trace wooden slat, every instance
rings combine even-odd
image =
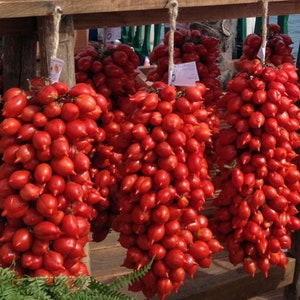
[[[168,23],[168,13],[165,9],[157,10],[151,9],[153,10],[148,10],[145,15],[145,11],[136,11],[132,13],[120,11],[121,12],[101,13],[95,13],[78,15],[74,15],[74,23],[76,29],[110,27],[117,25],[119,26],[138,25],[149,24]],[[221,5],[213,7],[209,6],[184,7],[180,7],[177,22],[189,22],[205,20],[210,20],[231,19],[249,17],[255,17],[262,16],[262,9],[260,3],[238,4],[239,3],[232,5]],[[300,13],[300,1],[298,2],[280,2],[274,3],[269,9],[269,15],[293,14]],[[89,26],[93,23],[93,27]]]
[[[132,10],[127,10],[123,8],[118,11],[107,8],[101,11],[102,5],[96,8],[90,12],[86,12],[86,7],[77,5],[73,10],[66,10],[73,14],[74,24],[75,29],[83,29],[109,27],[152,24],[168,23],[168,12],[166,8],[157,8],[157,1],[148,1],[143,10],[138,6],[132,5]],[[229,0],[224,1],[220,0],[216,1],[197,1],[193,0],[189,5],[179,7],[178,22],[227,19],[233,18],[256,17],[262,15],[261,1],[245,0],[239,0],[234,4]],[[31,4],[28,0],[22,1],[22,5],[30,5],[26,9],[22,8],[21,4],[17,5],[18,1],[14,0],[9,5],[0,0],[0,35],[29,32],[37,30],[36,19],[27,15],[33,15],[37,16],[51,13],[52,9],[47,8],[45,1],[40,1],[38,6],[34,0]],[[300,13],[300,1],[289,1],[270,2],[269,15],[293,14]],[[7,9],[10,7],[15,7],[14,14]],[[76,1],[58,1],[61,2],[69,2],[69,7],[71,2],[80,3]],[[206,5],[213,2],[217,3],[216,6]],[[88,7],[94,7],[94,1]],[[198,3],[200,6],[190,6]]]
[[[172,295],[169,300],[241,300],[246,300],[272,290],[288,285],[293,281],[293,277],[295,266],[295,259],[289,259],[285,270],[278,267],[271,267],[268,279],[260,272],[257,273],[254,278],[250,277],[243,272],[240,266],[236,267],[232,267],[227,261],[225,257],[215,258],[215,259],[211,267],[207,271],[203,270],[196,273],[196,277],[192,280],[188,279],[177,295]]]
[[[117,0],[113,1],[107,0],[95,0],[89,3],[89,5],[82,5],[82,2],[73,0],[50,1],[46,0],[8,0],[4,1],[0,1],[0,18],[13,18],[20,17],[41,16],[50,15],[53,11],[56,4],[62,9],[63,14],[68,15],[102,13],[119,13],[124,12],[128,17],[139,11],[158,10],[166,11],[167,9],[166,5],[167,1],[163,0],[141,1],[128,1]],[[217,7],[222,6],[224,13],[227,9],[231,13],[235,13],[231,10],[232,6],[242,6],[240,7],[246,14],[249,7],[261,7],[261,0],[208,0],[204,1],[200,0],[182,0],[177,2],[180,10],[188,9],[191,13],[195,7],[206,9],[205,7]],[[295,0],[269,0],[270,10],[279,6],[295,14],[299,8],[299,1]],[[213,15],[215,11],[210,11],[209,15]],[[109,18],[105,21],[109,22]],[[251,16],[251,10],[249,13]]]
[[[144,0],[137,1],[127,0],[94,0],[89,2],[88,5],[82,5],[82,1],[68,0],[58,0],[54,1],[42,0],[5,0],[0,2],[0,18],[24,17],[33,16],[44,16],[52,13],[55,5],[59,5],[64,14],[75,14],[99,12],[113,12],[128,11],[132,12],[140,10],[165,9],[167,1],[165,0],[150,0],[152,1]],[[237,4],[244,4],[251,3],[256,4],[260,2],[260,0],[204,0],[206,1],[198,0],[178,0],[179,7],[190,7],[213,6]],[[296,2],[295,0],[284,1],[282,0],[269,0],[270,4],[278,2],[285,2],[286,4]]]
[[[244,273],[240,265],[235,267],[228,262],[226,250],[214,255],[213,263],[209,269],[200,269],[193,280],[188,278],[185,283],[180,289],[178,294],[173,294],[168,297],[169,300],[245,300],[288,285],[292,283],[295,269],[295,259],[289,257],[286,270],[272,265],[269,273],[269,277],[265,278],[262,273],[257,272],[253,279]],[[128,273],[129,270],[120,266],[125,256],[126,252],[117,242],[117,233],[111,233],[102,243],[91,243],[90,248],[90,255],[92,274],[95,278],[102,282],[109,282],[114,281],[117,277]],[[126,292],[138,299],[143,299],[141,294]]]
[[[80,1],[69,0],[55,1],[51,2],[42,0],[38,1],[31,0],[8,0],[4,1],[0,1],[0,35],[28,33],[37,30],[36,20],[35,17],[48,15],[52,13],[54,8],[54,4],[59,5],[62,9],[64,15],[73,15],[75,29],[82,29],[123,26],[154,24],[164,23],[168,22],[168,11],[165,5],[166,1],[159,0],[153,1],[109,1],[103,0],[93,1],[86,6],[82,6]],[[179,1],[179,14],[177,20],[178,22],[227,19],[233,18],[256,17],[262,15],[262,4],[260,0],[214,0],[204,1],[194,0],[192,1]],[[269,9],[269,15],[293,14],[300,13],[300,1],[292,0],[270,0]]]

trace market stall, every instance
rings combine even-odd
[[[97,0],[83,6],[80,1],[59,1],[8,0],[0,2],[0,35],[2,36],[4,59],[3,63],[4,91],[15,86],[26,87],[29,79],[37,75],[48,76],[50,68],[50,58],[53,56],[64,60],[64,65],[60,79],[70,86],[75,86],[74,38],[74,30],[94,28],[165,23],[170,22],[168,1],[111,1]],[[299,232],[295,232],[293,236],[293,243],[289,252],[285,268],[271,268],[267,277],[260,273],[252,278],[242,272],[242,268],[238,265],[233,267],[227,260],[225,250],[217,254],[211,267],[197,272],[194,279],[188,279],[180,290],[178,294],[172,293],[169,299],[226,299],[248,299],[279,288],[284,288],[283,297],[290,300],[299,298],[299,267],[300,263],[299,252],[300,245]],[[180,1],[178,3],[178,11],[173,22],[190,22],[202,20],[214,20],[264,16],[264,7],[265,1],[251,0],[210,0],[204,1],[194,0]],[[107,239],[100,243],[91,243],[88,258],[92,273],[98,280],[108,282],[128,272],[129,271],[119,268],[126,251],[118,243],[116,233],[110,233]],[[300,2],[296,0],[268,0],[268,15],[279,15],[300,13]],[[209,208],[206,212],[208,219],[213,215]]]

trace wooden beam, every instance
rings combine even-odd
[[[68,15],[103,12],[128,12],[132,14],[136,11],[140,11],[160,9],[166,10],[166,4],[169,2],[165,0],[142,0],[138,1],[126,0],[94,0],[89,2],[88,5],[82,5],[82,1],[68,0],[56,0],[52,1],[46,0],[5,0],[0,2],[0,18],[10,18],[36,16],[45,16],[51,14],[54,10],[55,5],[58,5],[62,10],[64,15]],[[201,7],[208,6],[213,7],[220,6],[243,5],[250,4],[260,6],[262,0],[182,0],[178,0],[179,8],[186,8]],[[282,3],[287,7],[297,3],[297,0],[269,0],[269,5],[271,6],[277,3]]]
[[[123,9],[119,11],[106,9],[105,11],[97,11],[96,8],[93,12],[85,13],[85,7],[81,7],[83,10],[79,12],[74,10],[73,18],[75,29],[84,29],[108,27],[139,25],[168,23],[168,12],[166,8],[157,9],[157,0],[152,3],[156,3],[156,8],[142,9],[135,9],[140,6],[133,6],[136,8],[130,11]],[[262,6],[261,1],[247,0],[237,0],[235,4],[232,3],[233,0],[215,0],[205,1],[205,6],[201,0],[198,6],[190,6],[200,1],[193,0],[184,6],[179,6],[178,22],[209,20],[210,21],[224,19],[230,19],[250,17],[257,17],[262,15]],[[20,17],[12,16],[7,19],[1,19],[1,14],[4,14],[1,8],[5,1],[0,2],[0,35],[29,33],[37,30],[37,25],[36,18],[32,17]],[[270,3],[269,11],[269,15],[295,14],[300,12],[300,1],[274,1]],[[37,9],[34,16],[39,16],[43,11]],[[16,15],[23,15],[19,11],[15,11]],[[216,6],[207,5],[207,2],[211,4],[215,2]],[[29,0],[23,0],[22,3],[27,2]],[[45,4],[45,1],[37,1]],[[51,9],[46,11],[51,13]],[[57,1],[60,2],[68,2],[66,1]],[[32,3],[38,2],[34,0]],[[75,1],[68,1],[75,3]],[[16,2],[16,0],[10,2]],[[152,1],[146,1],[151,3]]]
[[[123,26],[169,23],[167,10],[151,9],[145,13],[145,11],[125,12],[121,11],[119,12],[80,14],[74,15],[74,23],[75,29],[97,28],[106,27]],[[234,19],[248,17],[255,17],[262,16],[262,6],[259,4],[248,4],[221,5],[213,7],[209,6],[179,8],[179,12],[177,20],[179,22],[189,22],[205,20],[211,21],[223,19]],[[269,15],[280,15],[284,12],[288,14],[300,13],[300,1],[288,5],[281,2],[275,3],[269,9]]]

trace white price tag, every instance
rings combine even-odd
[[[182,86],[191,86],[195,85],[196,81],[199,81],[199,78],[195,62],[186,62],[188,63],[176,64],[175,63],[173,70],[170,71],[169,76],[169,85]]]
[[[105,28],[104,35],[105,33],[105,41],[108,42],[112,42],[121,38],[121,28],[119,27],[113,27],[109,28]]]
[[[260,48],[257,54],[257,57],[261,60],[265,59],[266,52],[266,48],[264,47],[260,47]]]
[[[57,82],[58,82],[60,77],[61,73],[64,63],[65,62],[61,59],[55,57],[51,57],[50,62],[50,72],[49,76],[52,83]]]

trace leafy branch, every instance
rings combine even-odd
[[[130,285],[144,276],[151,268],[154,258],[148,264],[140,269],[120,277],[110,284],[104,284],[98,281],[93,276],[84,276],[76,277],[58,276],[53,278],[53,282],[49,283],[49,277],[34,277],[26,276],[19,278],[14,271],[8,268],[0,268],[0,300],[135,300],[134,298],[130,297],[119,291],[120,289]]]

